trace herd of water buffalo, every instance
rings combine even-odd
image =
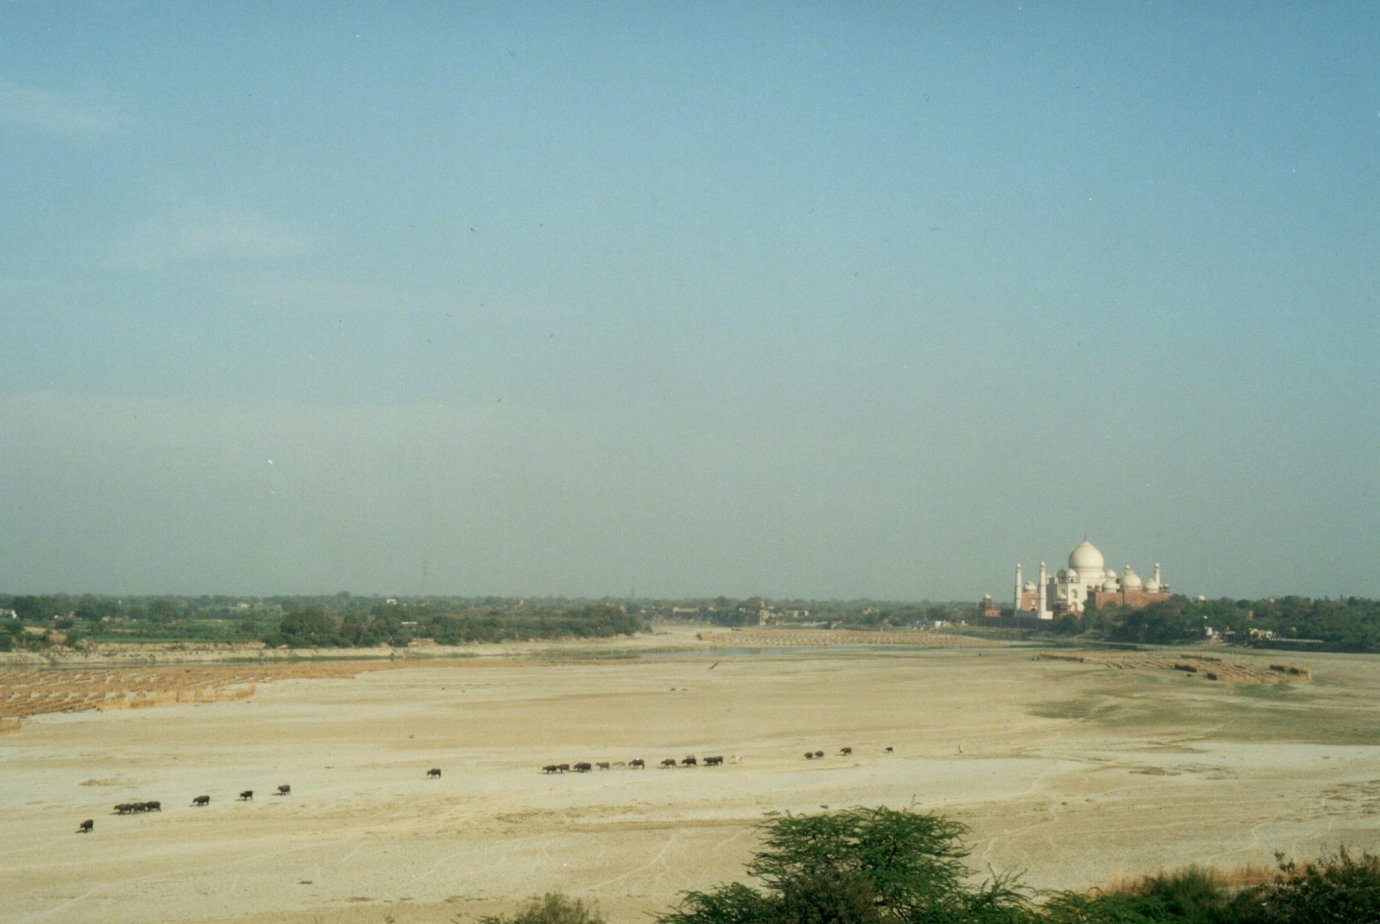
[[[162,801],[152,800],[140,802],[121,803],[114,806],[114,814],[123,815],[162,811]],[[210,795],[198,795],[191,800],[191,807],[204,807],[210,804],[211,799]],[[94,819],[86,819],[79,824],[77,833],[90,833],[94,828]],[[291,793],[291,784],[280,784],[274,795],[285,796]],[[239,795],[239,801],[253,801],[254,790],[244,790]],[[431,771],[439,777],[439,770]]]
[[[543,773],[554,774],[570,772],[583,773],[595,770],[624,769],[645,769],[647,764],[641,757],[627,761],[611,762],[607,761],[546,764],[542,768]],[[707,756],[701,759],[693,755],[688,755],[680,759],[668,758],[661,760],[659,766],[665,769],[673,769],[678,767],[719,766],[726,762],[722,755]],[[113,807],[116,815],[136,814],[148,812],[162,812],[162,802],[154,800],[141,802],[121,803]],[[206,807],[211,801],[210,795],[198,795],[191,800],[192,807]],[[90,833],[94,827],[94,819],[86,819],[79,824],[78,833]],[[823,759],[826,753],[821,750],[804,752],[805,760]],[[291,785],[281,783],[274,795],[285,796],[291,794]],[[253,801],[254,790],[244,790],[239,793],[238,801]],[[441,768],[431,768],[426,773],[427,779],[439,779],[442,775]],[[843,756],[850,756],[854,750],[850,747],[841,747],[838,753]],[[737,763],[741,758],[735,757],[728,762]],[[886,747],[884,752],[891,753],[894,748]]]
[[[571,772],[589,772],[594,769],[607,770],[615,768],[622,769],[645,769],[646,763],[643,759],[639,758],[628,761],[607,762],[609,761],[548,764],[543,766],[542,771],[549,774]],[[702,765],[707,766],[721,766],[725,761],[724,756],[710,756],[700,759],[691,754],[678,761],[674,758],[667,758],[661,761],[660,766],[664,768],[673,768],[678,766],[691,767]]]
[[[569,772],[583,773],[595,770],[624,769],[645,769],[647,765],[644,759],[638,758],[633,760],[616,762],[600,761],[596,762],[554,763],[543,765],[542,772],[548,774],[557,774]],[[718,766],[725,763],[725,757],[718,755],[699,758],[693,755],[688,755],[680,759],[666,758],[661,760],[659,766],[664,769],[671,769],[679,767]],[[824,750],[806,751],[803,756],[808,760],[822,759],[826,756]],[[843,756],[850,756],[853,752],[852,747],[842,747],[838,753]],[[728,761],[736,764],[741,758],[734,757]],[[893,747],[885,747],[884,752],[893,753]]]

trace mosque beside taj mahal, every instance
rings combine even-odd
[[[994,602],[988,593],[981,602],[981,616],[992,618],[1009,615],[1050,619],[1070,614],[1082,614],[1088,605],[1095,608],[1112,605],[1138,608],[1170,597],[1170,587],[1162,580],[1160,564],[1154,564],[1151,578],[1143,580],[1127,563],[1121,575],[1106,567],[1102,553],[1086,539],[1069,554],[1067,568],[1049,574],[1045,562],[1039,562],[1036,580],[1023,580],[1022,564],[1016,564],[1011,610],[1005,610]]]

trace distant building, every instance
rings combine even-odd
[[[1127,563],[1120,575],[1106,567],[1102,553],[1086,539],[1069,554],[1067,568],[1050,575],[1044,562],[1040,562],[1036,581],[1023,580],[1022,565],[1016,564],[1011,613],[1018,616],[1034,616],[1047,620],[1069,614],[1081,614],[1089,604],[1095,607],[1114,605],[1138,608],[1169,597],[1169,585],[1162,580],[1160,564],[1154,563],[1152,577],[1143,581]],[[1003,614],[988,594],[981,603],[981,614],[989,619]]]

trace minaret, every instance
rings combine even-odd
[[[1022,594],[1022,565],[1018,562],[1015,567],[1015,575],[1013,605],[1013,615],[1019,615],[1021,610]]]
[[[1041,619],[1048,619],[1052,618],[1052,612],[1048,610],[1047,596],[1048,592],[1047,587],[1047,576],[1046,563],[1042,560],[1039,564],[1038,580],[1039,594],[1038,609],[1037,616]]]

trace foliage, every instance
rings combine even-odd
[[[1217,883],[1211,873],[1192,867],[1173,873],[1148,877],[1137,886],[1121,891],[1092,893],[1060,892],[1047,897],[1034,920],[1048,924],[1159,924],[1166,921],[1193,924],[1375,924],[1380,921],[1380,858],[1366,853],[1355,859],[1342,847],[1337,854],[1301,865],[1277,855],[1280,871],[1273,883],[1232,892]]]
[[[658,919],[663,924],[826,924],[866,924],[890,922],[1014,922],[1026,920],[1027,905],[1021,887],[1013,880],[995,880],[974,888],[967,884],[970,872],[963,862],[969,851],[960,841],[967,831],[963,824],[937,815],[900,810],[859,807],[821,815],[770,815],[761,826],[763,845],[747,866],[747,872],[764,883],[761,891],[736,882],[707,893],[687,892],[678,908]]]
[[[1342,846],[1337,853],[1315,862],[1297,863],[1277,854],[1280,872],[1274,883],[1249,892],[1242,902],[1259,916],[1240,919],[1255,924],[1320,924],[1345,921],[1349,924],[1373,924],[1380,921],[1380,857],[1364,852],[1356,859]]]
[[[762,887],[733,882],[706,892],[685,892],[678,907],[657,917],[658,924],[1163,924],[1342,924],[1380,924],[1380,858],[1367,853],[1355,858],[1344,849],[1315,863],[1299,864],[1279,858],[1279,873],[1272,884],[1233,890],[1222,885],[1211,871],[1193,867],[1147,877],[1132,886],[1112,891],[1050,893],[1036,906],[1014,878],[997,877],[975,886],[963,861],[969,852],[961,842],[968,829],[960,823],[937,815],[877,808],[854,808],[833,813],[805,816],[771,814],[760,826],[763,844],[746,866]]]
[[[1356,597],[1316,600],[1295,596],[1257,600],[1194,600],[1179,595],[1138,608],[1110,605],[1084,612],[1081,622],[1084,631],[1102,632],[1113,641],[1156,644],[1169,644],[1204,637],[1207,627],[1228,641],[1255,646],[1270,647],[1289,645],[1293,640],[1308,639],[1337,651],[1380,651],[1380,601]]]
[[[568,898],[558,893],[548,893],[539,898],[533,898],[512,917],[487,916],[480,919],[479,924],[604,924],[604,919],[590,906],[586,906],[581,900]]]
[[[1184,922],[1188,924],[1231,924],[1242,920],[1231,895],[1219,885],[1211,872],[1191,866],[1179,871],[1148,877],[1135,887],[1123,891],[1086,893],[1058,892],[1048,897],[1042,905],[1040,920],[1054,924],[1151,924],[1155,922]]]

